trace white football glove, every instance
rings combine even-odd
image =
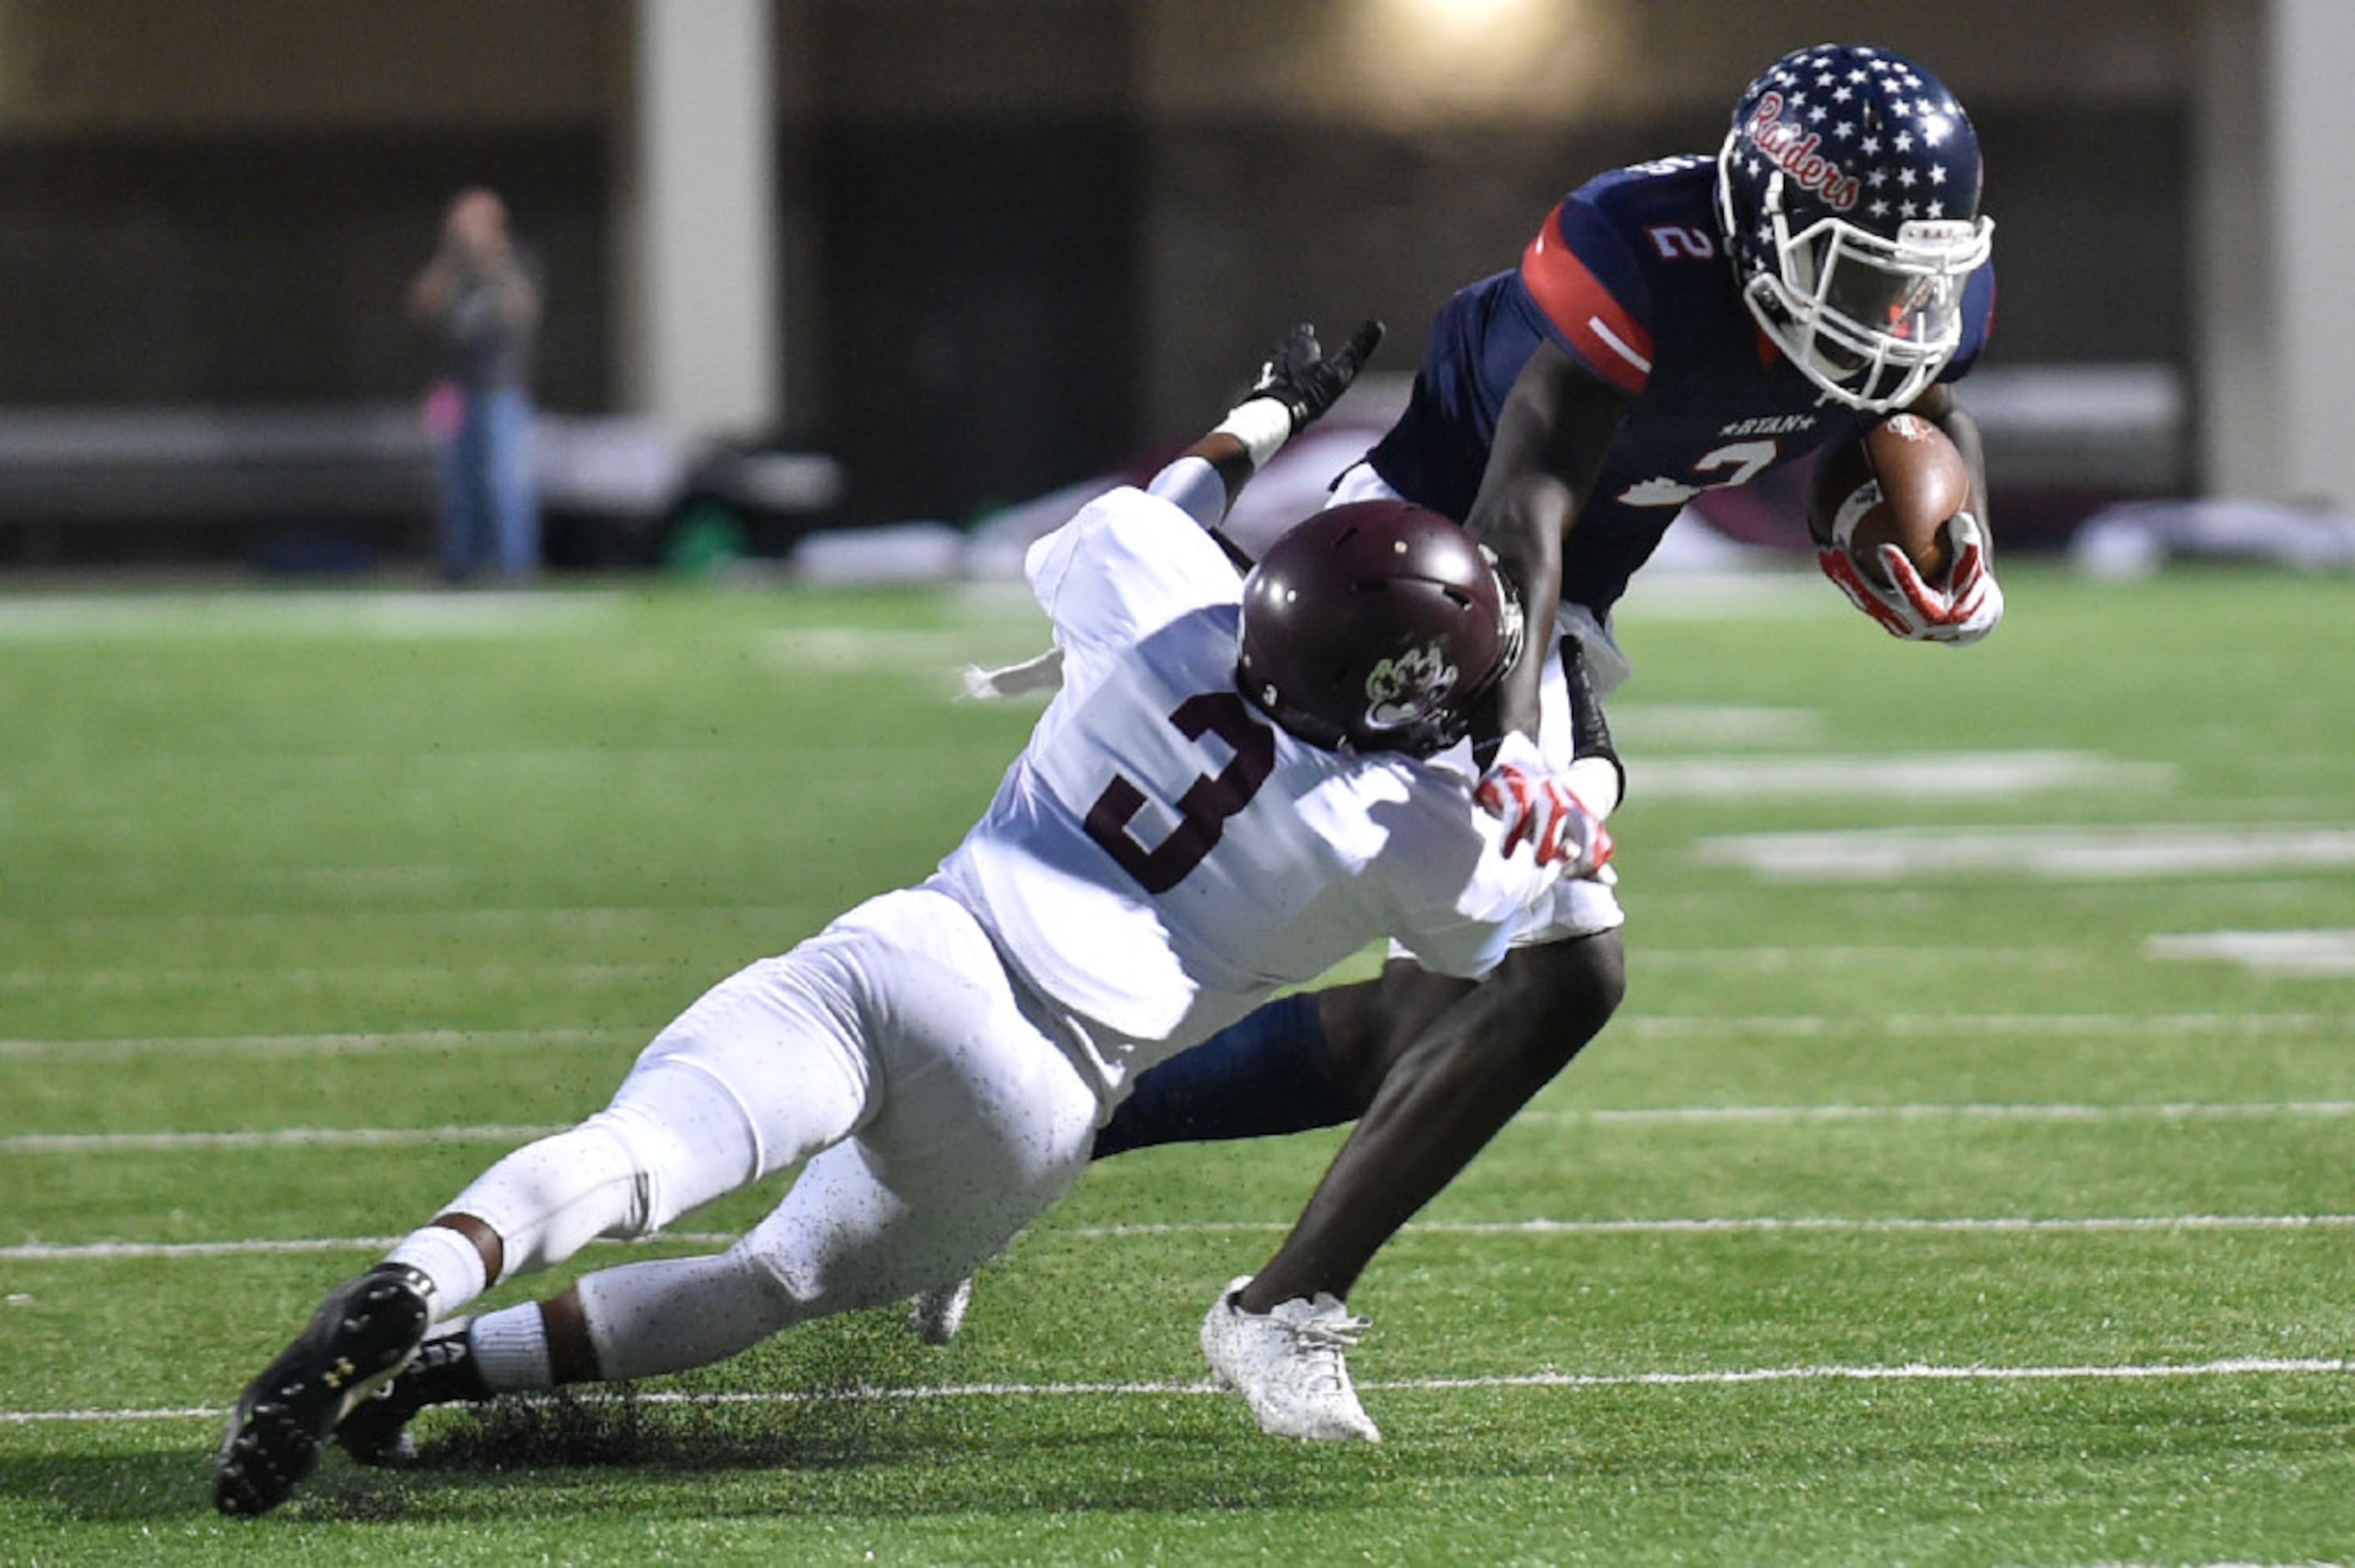
[[[1476,803],[1507,824],[1500,852],[1510,856],[1523,842],[1531,845],[1539,865],[1561,863],[1569,877],[1593,877],[1608,864],[1616,848],[1601,814],[1588,806],[1561,774],[1553,771],[1533,740],[1517,730],[1507,736],[1475,790]]]
[[[1880,547],[1880,558],[1892,586],[1883,589],[1867,578],[1846,550],[1828,546],[1818,551],[1818,567],[1862,610],[1897,638],[1962,645],[1982,640],[2002,620],[2004,595],[1987,564],[1984,533],[1973,514],[1964,510],[1945,523],[1957,553],[1942,587],[1927,585],[1902,551],[1888,544]]]

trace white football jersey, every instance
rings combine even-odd
[[[1243,700],[1234,683],[1241,580],[1216,544],[1180,509],[1134,488],[1111,491],[1031,548],[1025,566],[1063,657],[1062,684],[983,818],[942,866],[943,879],[975,910],[1009,959],[1044,996],[1110,1033],[1082,1046],[1106,1088],[1239,1019],[1284,985],[1309,981],[1373,940],[1391,937],[1433,970],[1473,978],[1502,958],[1514,923],[1556,877],[1525,850],[1508,860],[1497,853],[1501,826],[1476,806],[1463,758],[1336,754],[1299,742]]]

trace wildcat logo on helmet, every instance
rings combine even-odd
[[[1823,138],[1795,122],[1785,122],[1779,118],[1785,104],[1780,93],[1769,90],[1759,99],[1744,132],[1750,141],[1801,188],[1814,193],[1827,206],[1842,213],[1854,208],[1860,195],[1860,182],[1819,152]]]
[[[1410,723],[1425,715],[1449,694],[1458,681],[1458,671],[1448,663],[1440,643],[1433,642],[1378,662],[1368,673],[1365,688],[1368,702],[1367,723],[1379,729]]]

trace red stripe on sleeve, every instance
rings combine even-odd
[[[1642,393],[1650,374],[1653,347],[1649,334],[1616,300],[1569,247],[1563,237],[1558,207],[1525,251],[1520,270],[1522,281],[1555,327],[1602,376],[1630,394]]]

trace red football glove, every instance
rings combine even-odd
[[[1477,783],[1476,801],[1507,824],[1500,853],[1509,855],[1525,842],[1532,846],[1539,865],[1561,863],[1566,876],[1590,877],[1611,861],[1615,846],[1602,817],[1583,802],[1561,774],[1553,772],[1533,741],[1518,731],[1506,736],[1494,762]]]
[[[1983,535],[1974,515],[1962,511],[1945,524],[1959,549],[1942,588],[1924,582],[1902,551],[1887,544],[1880,547],[1880,559],[1892,584],[1884,590],[1868,580],[1846,550],[1828,546],[1818,551],[1818,567],[1859,609],[1902,640],[1963,644],[1980,641],[2001,620],[2004,606],[2003,595],[1986,562]]]

